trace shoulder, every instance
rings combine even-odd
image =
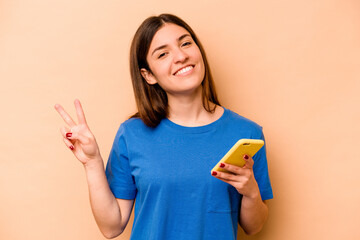
[[[122,123],[120,127],[127,129],[138,128],[143,128],[147,127],[141,119],[137,117],[133,117],[129,119],[128,119]]]
[[[253,132],[256,136],[260,137],[262,133],[262,126],[255,122],[231,110],[227,109],[224,110],[228,112],[228,120],[231,125],[235,127],[241,129],[239,130],[244,130]]]
[[[121,123],[118,130],[117,135],[122,136],[140,135],[145,134],[154,130],[154,128],[152,128],[146,125],[141,119],[136,117],[131,117],[133,118],[128,119]]]

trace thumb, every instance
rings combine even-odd
[[[245,166],[244,164],[243,168],[252,169],[253,165],[254,165],[254,161],[253,161],[252,157],[246,154],[243,156],[243,158],[245,161]]]

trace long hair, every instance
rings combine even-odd
[[[220,105],[217,96],[212,76],[205,52],[199,40],[190,26],[178,17],[170,14],[163,14],[147,18],[140,26],[135,33],[130,50],[130,71],[135,98],[138,110],[138,112],[129,118],[138,117],[149,127],[156,127],[162,119],[168,117],[168,101],[166,92],[157,84],[151,85],[146,82],[141,73],[141,68],[144,68],[151,72],[146,59],[152,39],[158,30],[166,23],[170,23],[178,25],[188,31],[201,52],[205,68],[204,78],[202,82],[202,102],[205,109],[209,112],[214,112],[216,107],[211,108],[210,102]]]

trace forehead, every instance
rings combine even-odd
[[[165,23],[156,33],[153,38],[149,49],[150,51],[155,48],[162,45],[166,45],[170,44],[175,41],[177,41],[179,37],[185,34],[190,34],[186,29],[178,25],[171,23]]]

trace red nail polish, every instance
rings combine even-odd
[[[74,150],[74,146],[71,145],[69,148],[72,150]]]
[[[217,174],[217,172],[213,171],[212,174],[214,176],[218,175]]]
[[[244,155],[244,159],[247,160],[249,159],[249,156],[248,155]]]
[[[224,162],[223,164],[222,162],[220,165],[221,168],[224,168],[225,166]]]
[[[68,138],[72,136],[72,133],[66,133],[66,137]]]

